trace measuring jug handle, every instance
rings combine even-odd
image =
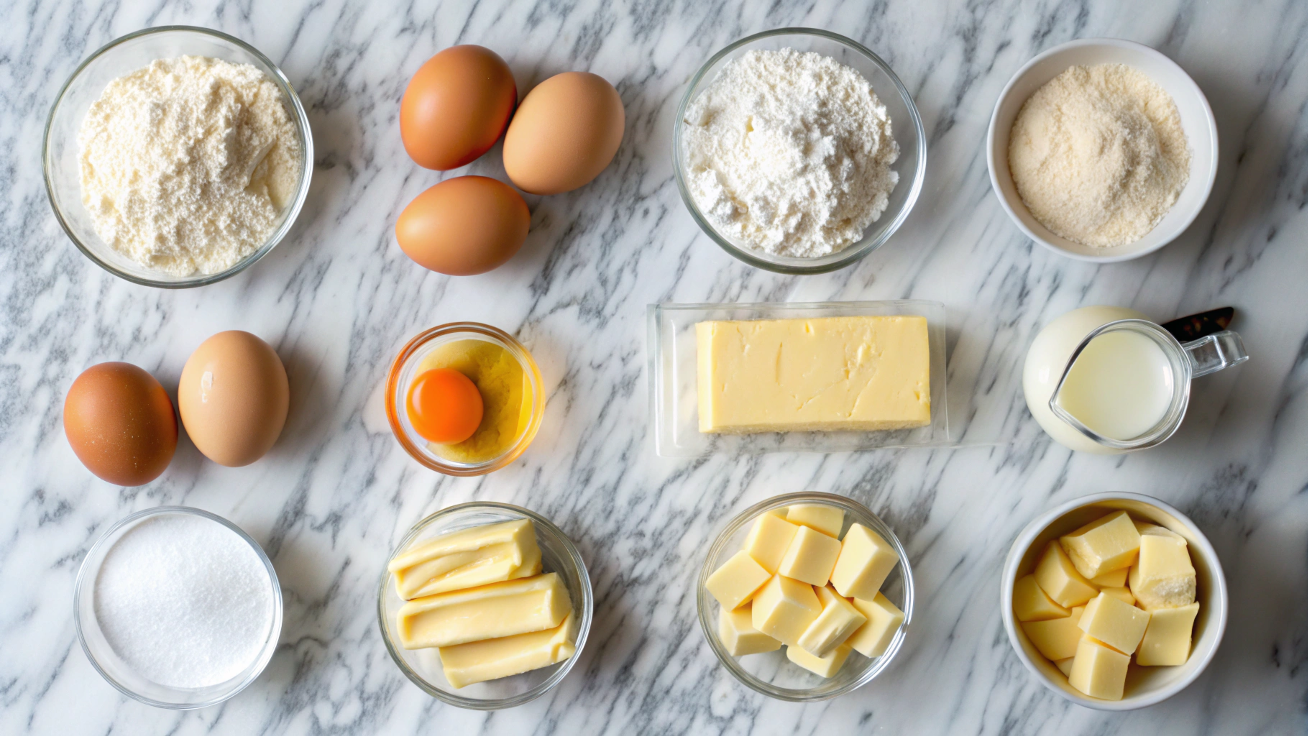
[[[1248,357],[1241,337],[1233,331],[1224,330],[1181,345],[1187,355],[1192,367],[1192,377],[1204,376],[1247,361]]]

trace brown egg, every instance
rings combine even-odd
[[[567,192],[589,183],[610,163],[622,141],[625,115],[621,99],[614,87],[597,75],[581,72],[567,72],[549,78],[533,89],[522,102],[506,133],[503,151],[505,169],[512,182],[526,192],[543,195]]]
[[[275,443],[285,423],[289,402],[289,386],[285,368],[275,351],[263,340],[247,332],[233,330],[218,333],[203,342],[190,357],[183,368],[178,389],[178,407],[184,427],[197,448],[209,459],[224,466],[237,467],[250,464],[262,457]]]
[[[522,246],[530,227],[530,212],[524,200],[513,188],[494,179],[478,176],[462,176],[443,181],[422,193],[405,208],[396,222],[396,238],[402,250],[413,260],[427,269],[450,275],[472,275],[487,272],[507,262]]]
[[[143,485],[157,478],[168,466],[175,452],[178,432],[172,403],[160,382],[141,368],[122,362],[108,362],[92,366],[79,375],[68,391],[63,410],[63,422],[67,439],[77,457],[93,474],[108,482],[125,486]]]
[[[508,125],[517,98],[516,85],[511,71],[502,58],[488,49],[473,45],[462,45],[445,49],[431,58],[414,74],[402,98],[400,116],[401,137],[407,152],[416,163],[429,169],[446,170],[457,168],[472,162],[492,147]]]

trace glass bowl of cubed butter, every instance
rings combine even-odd
[[[773,497],[750,508],[729,522],[710,548],[698,581],[697,602],[700,622],[708,643],[727,671],[745,685],[770,697],[793,702],[811,702],[837,697],[865,685],[886,670],[903,645],[913,615],[914,595],[913,577],[904,547],[889,526],[864,506],[844,496],[822,493],[796,493]]]
[[[575,545],[555,524],[530,510],[509,504],[474,502],[456,505],[431,514],[412,527],[395,548],[381,577],[378,604],[379,625],[389,653],[402,672],[417,686],[440,701],[468,709],[491,710],[518,706],[540,697],[562,681],[578,658],[587,638],[593,615],[593,592],[584,562]]]
[[[1181,512],[1158,499],[1136,494],[1101,494],[1075,499],[1039,515],[1019,534],[1006,559],[1001,584],[1001,616],[1018,659],[1049,689],[1072,702],[1099,710],[1122,711],[1150,706],[1176,694],[1200,676],[1217,651],[1226,626],[1228,602],[1225,579],[1215,550],[1197,526]]]

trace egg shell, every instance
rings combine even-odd
[[[412,201],[399,216],[395,228],[396,238],[401,248],[413,261],[432,271],[457,276],[480,274],[503,265],[518,252],[527,236],[530,225],[530,212],[521,195],[508,185],[491,178],[478,176],[463,176],[446,180],[428,189]]]
[[[401,136],[406,150],[414,161],[425,168],[440,170],[454,169],[472,162],[491,148],[503,133],[510,120],[517,98],[516,84],[510,69],[503,59],[489,49],[474,45],[460,45],[443,50],[424,63],[413,76],[401,100],[400,119]]]
[[[608,166],[621,144],[625,122],[625,114],[621,99],[615,88],[600,76],[583,72],[567,72],[549,78],[533,89],[522,102],[506,133],[503,154],[506,172],[515,185],[529,193],[543,195],[563,193],[586,185]]]
[[[247,332],[234,330],[217,333],[203,342],[188,359],[182,371],[178,391],[178,405],[183,425],[197,448],[209,459],[221,465],[235,467],[247,465],[261,458],[274,445],[284,426],[289,406],[289,385],[284,365],[274,350],[263,340]]]
[[[172,403],[159,381],[139,367],[124,362],[108,362],[92,366],[79,375],[67,393],[63,410],[64,430],[70,445],[80,461],[96,476],[111,483],[124,486],[138,486],[154,480],[167,468],[174,454],[178,437],[177,423]]]

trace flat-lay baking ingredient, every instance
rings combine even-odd
[[[481,397],[483,406],[482,420],[474,433],[462,442],[447,444],[432,442],[428,446],[433,453],[448,461],[467,464],[483,463],[499,457],[517,443],[531,422],[533,406],[533,390],[530,378],[519,359],[504,346],[488,340],[469,338],[442,343],[433,348],[418,365],[415,375],[438,369],[453,369],[472,381]]]
[[[736,610],[750,601],[764,584],[768,582],[771,576],[768,572],[743,550],[736,553],[718,568],[705,582],[706,588],[726,610]]]
[[[197,449],[212,461],[224,466],[237,467],[253,463],[267,453],[275,443],[285,423],[289,406],[289,385],[284,365],[272,347],[255,335],[243,331],[231,330],[213,335],[196,348],[184,366],[178,386],[178,407],[183,425]]]
[[[879,591],[872,599],[866,600],[855,598],[850,600],[852,605],[867,618],[867,623],[853,633],[847,641],[848,645],[866,657],[873,658],[881,656],[890,645],[904,621],[904,613]]]
[[[1084,615],[1085,607],[1079,606],[1071,608],[1068,616],[1046,620],[1023,623],[1022,628],[1030,641],[1047,659],[1056,660],[1074,656],[1084,631],[1078,626]]]
[[[823,657],[817,657],[800,647],[789,645],[786,650],[787,657],[790,661],[811,672],[825,678],[833,677],[840,669],[851,652],[851,648],[847,645],[842,645],[834,649]]]
[[[930,355],[926,318],[916,316],[863,316],[749,321],[707,321],[696,324],[699,431],[709,433],[747,433],[801,431],[871,431],[912,428],[931,424]]]
[[[837,647],[845,643],[853,633],[867,622],[867,617],[859,611],[845,598],[828,585],[814,588],[823,609],[818,616],[805,630],[798,642],[800,647],[816,657],[824,657]]]
[[[757,630],[780,641],[788,646],[797,647],[801,636],[822,611],[822,606],[811,585],[780,575],[775,575],[754,595],[752,607],[752,623]]]
[[[1055,404],[1098,435],[1120,441],[1129,441],[1145,435],[1159,425],[1168,414],[1174,398],[1176,377],[1168,356],[1155,340],[1144,334],[1126,330],[1113,330],[1093,338],[1077,356],[1058,390]]]
[[[1189,178],[1190,152],[1177,108],[1169,94],[1142,72],[1125,65],[1072,66],[1037,90],[1021,107],[1010,130],[1008,163],[1015,187],[1033,217],[1057,235],[1091,247],[1110,248],[1134,242],[1150,232],[1174,205]]]
[[[779,516],[769,513],[763,513],[756,519],[742,547],[742,551],[754,560],[770,574],[775,574],[798,530],[798,526]]]
[[[778,567],[777,574],[819,587],[826,586],[841,550],[841,541],[805,526],[800,526],[789,546]]]
[[[1127,568],[1134,562],[1140,546],[1140,536],[1127,511],[1119,511],[1100,518],[1058,539],[1060,544],[1079,573],[1086,578],[1093,578],[1105,573]]]
[[[474,45],[460,45],[445,49],[426,61],[412,77],[401,100],[400,129],[405,149],[415,162],[428,169],[449,170],[469,164],[491,148],[508,126],[517,98],[516,83],[509,67],[501,57],[489,49]]]
[[[1068,679],[1070,685],[1083,693],[1092,697],[1108,700],[1122,700],[1130,657],[1088,636],[1084,636],[1078,644],[1074,660]]]
[[[1076,570],[1058,542],[1054,540],[1049,543],[1036,566],[1034,576],[1041,589],[1060,605],[1067,608],[1085,603],[1098,594],[1098,590]]]
[[[484,405],[481,395],[472,381],[460,372],[449,368],[437,368],[417,375],[409,387],[406,404],[409,420],[418,434],[431,442],[443,444],[459,443],[471,437],[483,420]]]
[[[823,504],[798,504],[788,507],[786,519],[793,524],[806,526],[832,537],[839,537],[844,521],[844,511],[837,507]]]
[[[80,461],[97,477],[114,484],[128,486],[142,485],[156,479],[171,462],[177,444],[178,432],[172,402],[159,382],[146,371],[128,363],[110,362],[92,366],[79,375],[66,394],[63,411],[63,425],[68,442]]]
[[[407,205],[397,220],[395,228],[397,242],[406,255],[424,268],[448,275],[461,276],[481,274],[502,266],[517,253],[525,241],[530,225],[530,213],[525,202],[513,188],[497,180],[481,176],[460,176],[443,181],[426,190]]]
[[[1070,611],[1055,602],[1037,585],[1034,575],[1029,574],[1017,580],[1014,586],[1013,599],[1014,614],[1019,622],[1041,621],[1066,617]]]
[[[108,644],[129,668],[148,680],[172,688],[199,688],[217,685],[241,674],[255,662],[266,645],[274,619],[274,602],[268,569],[247,542],[225,526],[204,517],[181,513],[161,515],[141,522],[120,537],[106,555],[94,583],[94,614]]]
[[[534,524],[528,519],[519,519],[500,523],[484,525],[442,535],[408,549],[391,560],[387,568],[395,575],[397,593],[406,600],[434,594],[536,575],[541,571],[542,558],[536,537]]]
[[[589,183],[609,165],[621,144],[625,122],[625,113],[620,95],[608,81],[594,74],[583,72],[566,72],[549,78],[531,90],[523,100],[506,133],[503,154],[506,173],[516,186],[531,194],[546,195],[568,192]]]
[[[1194,602],[1196,594],[1196,574],[1185,542],[1161,535],[1142,535],[1139,559],[1129,572],[1128,581],[1131,592],[1145,609],[1182,607]]]
[[[438,650],[444,674],[451,686],[457,689],[468,685],[518,674],[566,661],[575,654],[576,625],[574,617],[570,612],[557,627],[540,631],[443,647]]]
[[[431,595],[409,601],[400,608],[398,615],[399,637],[404,648],[443,647],[540,631],[558,626],[571,611],[571,602],[567,588],[557,574],[552,572],[532,577],[506,581],[473,588]]]
[[[1158,608],[1151,611],[1148,626],[1136,652],[1136,663],[1142,666],[1172,666],[1184,664],[1188,659],[1191,647],[1193,625],[1199,610],[1199,603],[1195,602],[1184,606],[1173,608]]]
[[[1126,585],[1129,568],[1125,567],[1091,578],[1089,581],[1094,587],[1101,589],[1117,587],[1122,587]]]
[[[256,67],[213,58],[186,56],[159,60],[107,84],[98,100],[90,106],[79,131],[81,197],[99,237],[117,253],[144,267],[175,276],[218,273],[227,270],[260,248],[281,222],[299,187],[305,155],[276,83]]]
[[[717,77],[687,106],[683,121],[686,182],[694,203],[717,232],[752,249],[775,255],[816,258],[838,252],[861,239],[866,228],[880,218],[899,177],[890,167],[900,155],[887,110],[860,72],[815,52],[800,52],[788,49],[750,51],[728,62]]]
[[[841,542],[841,548],[830,577],[831,584],[842,596],[853,598],[872,599],[898,562],[898,557],[894,550],[880,535],[863,525],[855,522],[850,528]]]
[[[775,651],[781,648],[781,642],[758,631],[754,626],[752,620],[752,606],[748,604],[735,610],[720,609],[718,634],[723,645],[732,656],[738,656]]]

